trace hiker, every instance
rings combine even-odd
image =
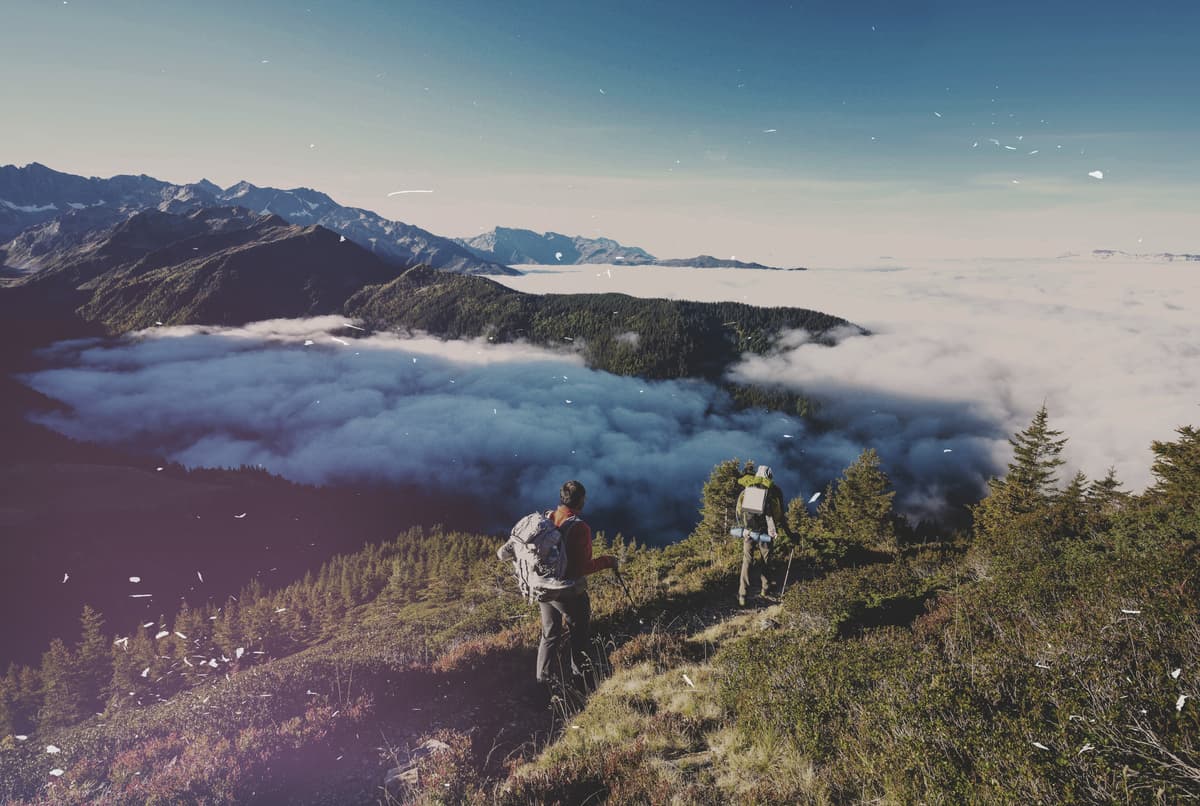
[[[773,471],[767,465],[760,465],[753,476],[746,474],[737,481],[744,488],[738,497],[735,512],[738,521],[742,528],[743,542],[743,555],[738,594],[738,604],[745,608],[747,592],[751,584],[751,566],[756,565],[761,581],[761,599],[768,600],[770,584],[768,569],[773,546],[778,537],[780,528],[786,530],[782,490],[773,480]]]
[[[538,683],[548,683],[564,639],[564,623],[570,634],[571,660],[571,675],[578,688],[583,688],[585,670],[592,668],[588,653],[590,637],[590,604],[586,577],[601,570],[617,568],[617,557],[610,555],[592,557],[592,530],[579,516],[586,502],[586,491],[581,481],[569,480],[562,485],[558,509],[544,513],[534,513],[517,524],[511,537],[498,552],[500,559],[513,561],[523,593],[531,600],[539,603],[542,631],[537,657],[536,676]],[[550,526],[541,519],[548,519],[561,537],[561,549],[556,545],[551,551],[552,555],[530,568],[522,565],[519,548],[515,543],[525,533]],[[529,546],[540,540],[540,536],[531,536],[526,541]],[[559,567],[544,575],[545,567],[557,563]]]

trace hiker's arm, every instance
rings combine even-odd
[[[515,555],[510,538],[500,548],[497,552],[498,558],[502,561],[511,561],[515,559]]]
[[[586,576],[616,566],[616,557],[611,555],[592,557],[592,536],[590,527],[585,523],[578,523],[572,530],[572,540],[570,544],[570,550],[575,561],[572,565],[580,569],[578,576]]]

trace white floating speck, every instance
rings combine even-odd
[[[346,240],[345,236],[344,235],[340,235],[342,236],[339,236],[339,242],[345,242]]]
[[[682,676],[685,683],[691,688],[695,688],[695,684],[685,672]]]
[[[1181,668],[1178,668],[1171,672],[1170,676],[1174,679],[1178,679],[1181,673]]]
[[[426,189],[412,189],[410,190],[403,190],[391,192],[386,195],[390,197],[393,196],[406,194],[413,193],[432,193],[434,190]]]
[[[278,607],[280,608],[276,608],[274,612],[277,613],[282,613],[286,611],[288,609],[285,607]]]
[[[1033,746],[1037,748],[1043,750],[1048,751],[1051,749],[1040,742],[1032,742]]]
[[[784,433],[782,436],[787,439],[792,439],[793,435]]]
[[[946,448],[948,449],[943,449],[943,453],[948,453],[952,452],[952,449]]]
[[[605,90],[601,88],[602,89],[599,89],[600,94],[605,95],[607,95],[606,94]]]
[[[49,754],[58,754],[61,752],[60,748],[52,744],[45,747],[45,752]]]
[[[1035,667],[1043,669],[1048,669],[1052,668],[1047,664],[1040,661],[1035,662]]]
[[[1141,610],[1127,609],[1121,609],[1121,613],[1129,615],[1137,615],[1141,614]]]
[[[1013,146],[1006,145],[1003,147],[1007,150],[1014,150],[1012,151],[1018,150]]]
[[[243,655],[245,651],[243,647],[238,647],[235,651],[235,658],[240,659]]]
[[[187,636],[175,630],[174,634],[180,638],[186,640]]]
[[[1097,170],[1095,171],[1089,172],[1088,176],[1097,179],[1103,179],[1104,175],[1102,171]]]
[[[130,576],[129,578],[129,582],[134,583],[140,583],[141,579],[139,576]]]
[[[153,594],[130,594],[128,598],[151,598]]]
[[[64,770],[60,768],[54,768],[49,773],[50,775],[56,777],[60,777],[64,774]]]
[[[162,630],[157,633],[154,640],[158,640],[168,636],[170,632],[166,630]]]
[[[561,261],[563,256],[563,253],[559,251],[555,251],[555,259],[559,261]]]
[[[1082,753],[1090,751],[1096,749],[1093,745],[1089,743],[1085,743],[1080,749],[1076,755],[1081,755]]]
[[[147,667],[142,671],[140,676],[143,678],[147,678],[151,667]]]
[[[156,467],[156,472],[160,472],[164,470],[164,467],[160,466]]]
[[[61,582],[61,584],[65,584],[69,579],[69,573],[64,573],[63,578]]]
[[[816,502],[821,496],[821,492],[817,492],[812,495],[808,501],[809,504]]]
[[[940,118],[943,116],[940,113],[935,111],[933,114],[937,117]]]
[[[27,741],[29,737],[26,735],[20,734],[22,735],[15,735],[14,738],[18,741]]]
[[[573,401],[569,399],[565,399],[565,404],[572,404]]]
[[[1181,694],[1176,702],[1176,707],[1177,711],[1181,711],[1187,699],[1191,696],[1186,694]]]
[[[337,337],[331,337],[333,341],[343,345],[347,345],[350,343],[346,341]]]
[[[202,574],[199,570],[196,573],[199,580],[199,581],[203,583],[204,581]]]
[[[155,622],[152,621],[142,624],[142,628],[146,628],[154,626]]]
[[[776,133],[778,129],[772,128],[768,129],[763,130],[763,133]]]
[[[243,512],[243,513],[232,516],[236,519],[243,519],[247,516],[247,512]]]
[[[344,323],[344,326],[353,329],[358,330],[362,332],[367,332],[364,328],[351,324],[347,322],[348,323]]]
[[[315,343],[314,341],[310,339],[306,339],[303,346],[310,346],[314,344]]]

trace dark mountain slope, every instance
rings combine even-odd
[[[658,378],[698,377],[717,378],[746,351],[763,352],[772,346],[782,331],[801,328],[820,334],[849,323],[835,316],[799,308],[763,308],[737,303],[708,303],[636,298],[621,294],[537,295],[518,292],[485,279],[445,275],[418,266],[382,287],[362,289],[346,303],[346,314],[362,318],[377,328],[412,328],[449,338],[489,337],[497,341],[525,339],[537,344],[573,346],[584,354],[590,365],[618,374]]]
[[[302,227],[287,225],[275,217],[265,217],[248,230],[197,237],[195,242],[235,240],[203,255],[174,262],[190,249],[186,240],[149,255],[126,270],[109,273],[98,279],[91,299],[79,309],[85,319],[101,321],[112,332],[123,332],[156,324],[208,324],[233,325],[266,319],[320,315],[340,312],[346,300],[363,286],[392,280],[397,270],[355,245],[320,226]]]

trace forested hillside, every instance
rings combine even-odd
[[[891,485],[873,452],[867,450],[828,490],[814,512],[798,499],[788,505],[789,538],[776,551],[779,581],[787,568],[788,588],[780,603],[745,612],[732,606],[741,545],[725,536],[743,462],[718,464],[700,495],[700,517],[693,534],[664,549],[645,549],[615,541],[633,601],[603,576],[593,586],[595,646],[605,677],[584,701],[539,702],[531,681],[537,623],[494,554],[499,539],[432,529],[410,529],[393,541],[333,560],[315,574],[280,589],[251,586],[218,607],[181,611],[147,624],[105,624],[100,614],[85,610],[78,639],[51,644],[39,668],[12,669],[0,686],[0,793],[32,803],[262,802],[611,803],[980,802],[1178,802],[1200,797],[1200,716],[1194,699],[1200,679],[1200,431],[1183,426],[1174,440],[1153,443],[1155,484],[1142,495],[1127,495],[1116,478],[1057,480],[1062,441],[1044,409],[1013,440],[1013,462],[976,509],[973,531],[920,542],[890,513]],[[414,774],[384,789],[384,774],[430,738],[437,750],[415,763]]]

